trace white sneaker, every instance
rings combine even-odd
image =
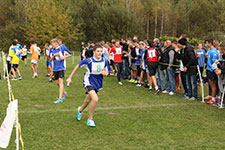
[[[167,91],[166,90],[162,91],[162,93],[166,94],[170,92]]]
[[[22,77],[20,75],[18,79],[21,80],[22,80]]]
[[[196,99],[195,97],[192,97],[188,100],[193,101],[197,100]]]
[[[169,92],[169,95],[175,95],[175,93],[173,92]]]
[[[19,80],[15,77],[10,80]]]
[[[140,87],[141,87],[141,84],[138,84],[135,86]]]

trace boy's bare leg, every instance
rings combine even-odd
[[[93,90],[89,92],[89,94],[91,98],[91,100],[89,108],[89,119],[87,120],[93,120],[93,115],[98,101],[98,97],[95,91]]]
[[[81,107],[80,112],[82,113],[88,105],[90,103],[91,99],[91,98],[89,94],[87,94],[85,99]]]

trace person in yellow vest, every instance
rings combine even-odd
[[[14,77],[13,76],[12,80],[18,80],[19,79],[20,81],[22,78],[20,72],[20,70],[18,68],[20,59],[21,53],[20,49],[17,47],[18,42],[15,40],[13,40],[11,49],[10,50],[9,56],[10,58],[11,69]],[[16,76],[16,72],[17,72],[19,76],[18,79],[17,78]]]
[[[30,50],[31,56],[31,68],[33,72],[33,77],[31,78],[37,78],[38,76],[37,72],[38,58],[39,52],[38,54],[38,49],[35,42],[33,41],[32,40],[30,44],[31,44]]]

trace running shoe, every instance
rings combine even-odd
[[[80,121],[82,117],[82,113],[80,111],[81,107],[78,107],[78,113],[76,117],[78,122],[79,121]]]
[[[22,78],[23,77],[19,76],[18,80],[22,80]]]
[[[49,82],[53,82],[53,80],[51,79],[49,79]]]
[[[216,102],[216,101],[211,99],[211,100],[205,103],[209,104],[215,104]]]
[[[55,104],[62,103],[63,103],[63,100],[59,98],[57,99],[59,100],[54,101]]]
[[[118,82],[119,85],[123,85],[123,83],[122,82]]]
[[[136,79],[133,83],[137,84],[138,82]]]
[[[91,127],[96,127],[96,126],[93,120],[88,120],[87,123],[88,126]]]
[[[149,91],[152,92],[152,88],[149,87]]]
[[[184,93],[181,97],[184,99],[189,99],[189,97],[185,94]]]
[[[140,84],[135,85],[138,87],[139,87],[143,86]]]
[[[192,97],[188,100],[193,101],[197,100],[196,99],[195,97]]]
[[[35,73],[32,78],[37,78],[39,76],[37,75],[39,74]]]
[[[162,93],[166,94],[170,92],[167,91],[166,90],[162,91]]]
[[[157,89],[155,93],[156,94],[158,94],[160,91],[160,89]]]
[[[19,80],[15,77],[10,80]]]
[[[128,83],[133,83],[134,80],[132,79],[128,81],[130,82]]]
[[[176,94],[173,92],[169,92],[169,96],[170,94],[171,96]]]

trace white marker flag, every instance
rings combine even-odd
[[[18,112],[18,101],[16,100],[12,101],[11,101],[8,106],[6,116],[1,126],[0,131],[0,147],[3,148],[7,148],[10,140],[11,135],[13,128],[13,126],[16,122],[16,112]]]

